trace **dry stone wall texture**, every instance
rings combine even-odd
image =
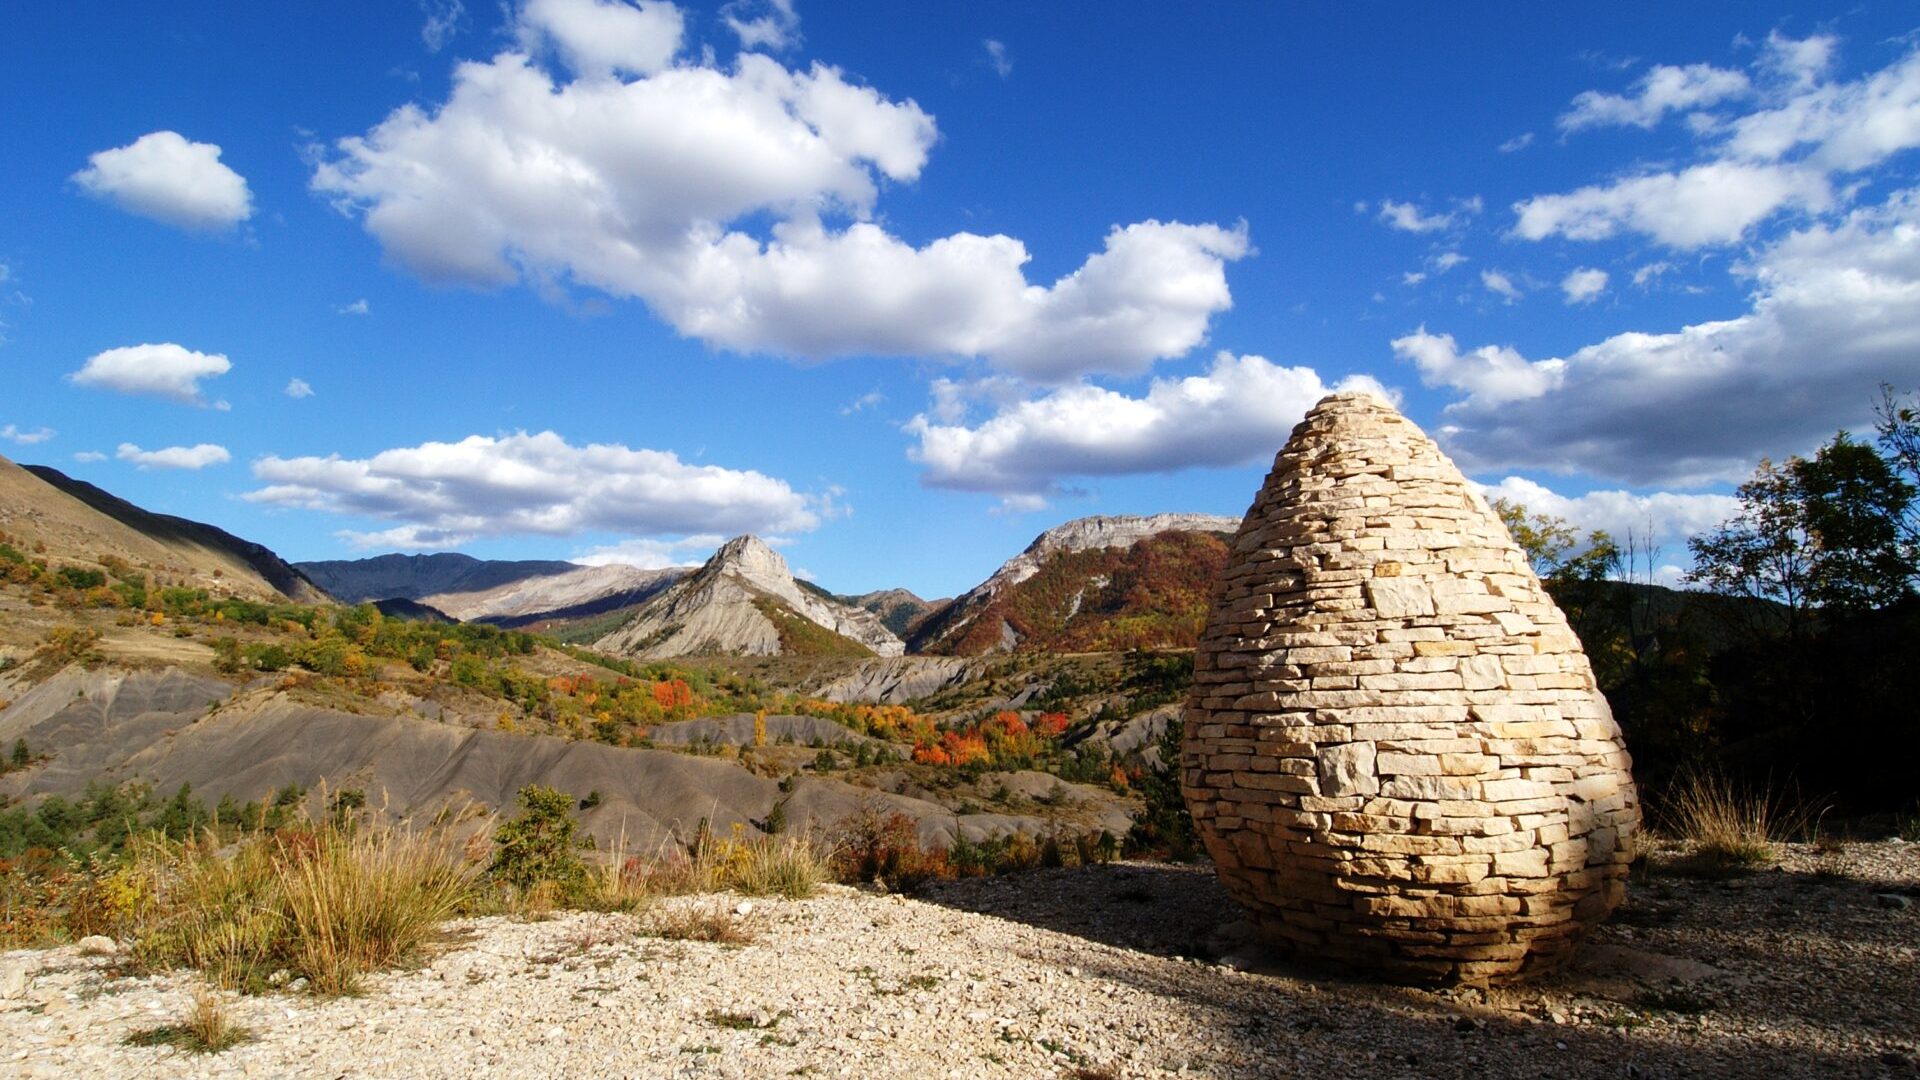
[[[1240,528],[1196,660],[1195,687],[1185,717],[1182,782],[1196,824],[1225,884],[1271,939],[1304,959],[1362,968],[1407,981],[1493,983],[1528,977],[1564,963],[1579,936],[1620,903],[1639,809],[1625,745],[1575,636],[1494,512],[1431,440],[1381,399],[1365,393],[1327,397],[1295,430]]]

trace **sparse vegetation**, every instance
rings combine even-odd
[[[1695,769],[1684,773],[1664,798],[1663,825],[1686,844],[1698,870],[1732,872],[1765,865],[1776,857],[1776,842],[1807,837],[1817,826],[1820,810],[1807,802],[1767,789],[1749,789],[1715,770]]]
[[[249,1030],[233,1023],[217,990],[206,986],[196,987],[191,1007],[179,1023],[138,1030],[127,1036],[125,1041],[129,1045],[145,1047],[167,1045],[194,1053],[219,1053],[251,1038]]]
[[[343,828],[331,823],[252,837],[224,854],[211,836],[183,842],[154,837],[138,841],[131,859],[108,874],[125,906],[115,915],[136,962],[155,967],[182,965],[200,969],[218,986],[253,991],[264,989],[273,973],[285,970],[319,994],[353,993],[365,973],[399,964],[418,954],[440,923],[471,903],[479,867],[458,855],[447,836],[400,827]]]

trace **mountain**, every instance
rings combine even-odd
[[[727,542],[701,568],[642,605],[625,625],[593,643],[604,652],[650,659],[687,655],[900,655],[905,647],[874,613],[830,599],[794,580],[783,558],[754,536],[741,536]]]
[[[353,603],[394,598],[421,600],[440,594],[478,592],[536,577],[564,574],[582,569],[577,563],[548,560],[507,561],[477,559],[457,552],[420,555],[391,554],[356,560],[333,560],[296,563],[295,567],[343,603]]]
[[[904,640],[916,625],[929,614],[948,603],[947,599],[925,600],[908,590],[901,588],[893,588],[852,596],[839,596],[835,598],[843,603],[869,611],[877,615],[888,630]]]
[[[623,564],[575,566],[563,573],[535,576],[476,591],[447,591],[422,597],[423,601],[461,621],[482,621],[505,627],[576,620],[638,605],[655,596],[694,571],[693,567],[645,569]]]
[[[1203,622],[1214,579],[1224,563],[1228,539],[1240,527],[1237,519],[1216,515],[1164,514],[1149,516],[1097,516],[1074,520],[1046,531],[981,584],[922,620],[910,637],[911,651],[955,655],[975,655],[1000,651],[1068,651],[1191,646]]]
[[[206,524],[149,511],[46,466],[20,466],[0,456],[0,529],[13,536],[15,545],[44,545],[47,552],[65,560],[98,563],[104,555],[125,561],[160,578],[223,594],[314,603],[330,599],[321,587],[265,547]]]

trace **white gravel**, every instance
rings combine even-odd
[[[424,969],[373,976],[362,997],[326,1001],[287,993],[226,999],[253,1039],[217,1056],[124,1045],[127,1034],[180,1018],[197,976],[118,977],[112,959],[71,948],[0,955],[0,997],[19,974],[18,996],[0,1001],[0,1074],[28,1077],[248,1076],[407,1077],[1119,1077],[1181,1075],[1232,1077],[1866,1077],[1915,1075],[1920,1035],[1920,905],[1876,899],[1920,896],[1920,845],[1872,844],[1833,857],[1795,848],[1780,868],[1723,884],[1659,875],[1597,936],[1581,969],[1544,986],[1511,991],[1424,993],[1279,967],[1235,933],[1237,914],[1205,869],[1130,864],[955,883],[914,901],[834,887],[808,902],[758,901],[741,921],[756,937],[744,947],[664,940],[645,934],[649,920],[681,904],[732,908],[738,897],[674,899],[646,916],[574,914],[535,923],[491,917],[450,924],[452,940]]]

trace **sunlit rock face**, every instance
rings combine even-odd
[[[1384,401],[1367,393],[1324,398],[1294,431],[1238,532],[1196,659],[1195,687],[1186,712],[1181,782],[1196,824],[1224,882],[1272,941],[1303,959],[1365,969],[1402,981],[1492,983],[1530,977],[1565,962],[1578,939],[1620,903],[1639,810],[1628,754],[1578,641],[1495,513],[1431,440]]]

